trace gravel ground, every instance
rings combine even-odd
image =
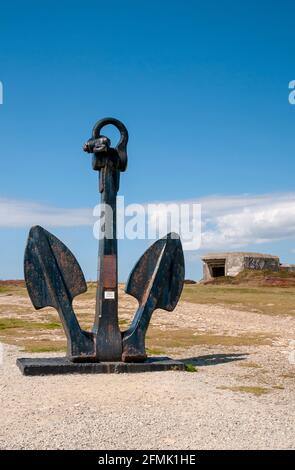
[[[185,352],[185,356],[198,367],[197,373],[181,372],[164,372],[121,375],[80,375],[33,377],[23,377],[15,364],[16,357],[31,356],[20,351],[14,346],[4,346],[4,359],[0,369],[1,416],[0,449],[233,449],[284,449],[295,448],[295,365],[287,360],[293,346],[289,344],[294,337],[295,318],[279,317],[230,310],[221,306],[212,306],[189,304],[182,302],[173,316],[175,324],[189,321],[200,328],[239,333],[257,331],[276,334],[272,344],[249,346],[194,346]],[[240,390],[240,386],[259,387],[266,393],[259,396]],[[160,321],[161,315],[160,311],[155,321]]]

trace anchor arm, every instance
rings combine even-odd
[[[129,328],[123,334],[123,350],[122,359],[126,362],[142,362],[146,359],[145,342],[145,336],[154,310],[158,308],[164,309],[171,312],[175,307],[178,301],[183,287],[184,277],[184,263],[182,247],[178,236],[172,233],[154,243],[144,254],[136,264],[130,275],[126,288],[126,292],[135,297],[139,301],[139,306],[134,318]]]
[[[39,226],[31,227],[25,252],[24,267],[26,284],[29,295],[35,308],[39,309],[50,306],[54,308],[58,311],[68,342],[67,343],[68,356],[73,360],[77,360],[94,355],[94,343],[92,334],[82,330],[77,319],[72,307],[72,301],[75,296],[87,290],[87,288],[83,274],[74,256],[62,242],[46,230]]]

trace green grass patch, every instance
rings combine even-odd
[[[4,286],[0,286],[0,294],[10,292],[9,289],[9,287]]]
[[[190,363],[186,363],[185,366],[185,371],[187,372],[191,372],[193,373],[198,371],[198,370],[194,365]]]
[[[157,356],[165,354],[165,351],[160,349],[158,349],[146,348],[146,351],[148,355],[149,355]]]
[[[24,348],[26,352],[34,353],[57,352],[64,352],[66,351],[66,347],[65,345],[55,344],[54,342],[46,344],[39,344],[41,343],[33,344],[35,343],[25,345]]]
[[[23,329],[28,331],[35,330],[49,330],[60,329],[61,327],[61,323],[55,322],[36,322],[28,321],[16,318],[0,318],[0,330],[15,329]]]

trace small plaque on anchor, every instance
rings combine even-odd
[[[115,292],[113,291],[104,291],[104,298],[107,299],[115,299]]]

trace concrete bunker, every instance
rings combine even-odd
[[[210,253],[202,257],[203,265],[203,280],[206,281],[223,276],[235,276],[245,269],[264,270],[268,270],[276,272],[280,270],[280,261],[278,256],[266,254],[247,252],[228,252],[226,253]]]

